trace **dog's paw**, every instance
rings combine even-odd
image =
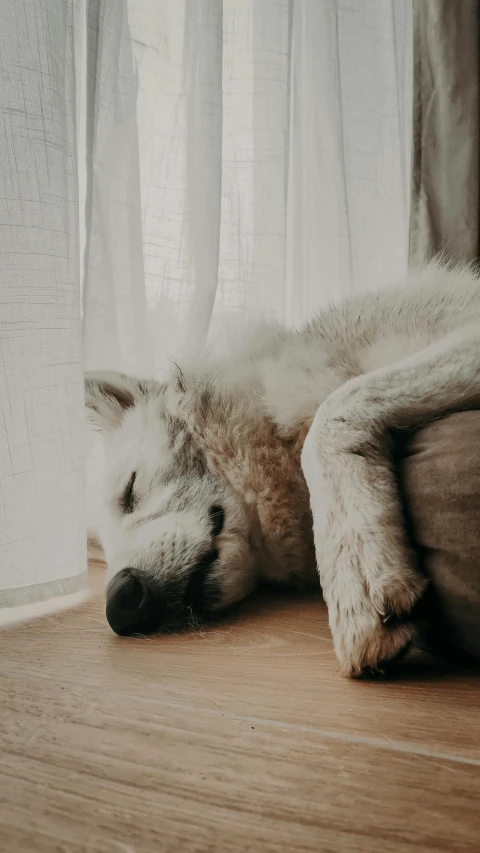
[[[391,564],[386,571],[366,572],[368,592],[368,597],[374,609],[384,624],[403,618],[407,618],[425,591],[428,581],[414,566],[413,558],[405,548],[401,557],[400,568],[397,572]]]
[[[408,550],[398,550],[392,540],[386,550],[380,547],[380,537],[374,543],[357,534],[336,543],[336,559],[329,561],[330,570],[323,573],[323,590],[328,609],[335,651],[343,673],[355,677],[385,672],[386,668],[401,657],[415,638],[417,629],[412,622],[410,614],[424,592],[426,581],[409,562]]]
[[[382,621],[374,609],[367,606],[347,615],[335,622],[330,620],[335,652],[343,674],[353,678],[383,676],[389,668],[403,657],[416,637],[416,628],[412,623],[398,622],[394,619]]]

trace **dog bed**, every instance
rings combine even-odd
[[[454,414],[429,424],[416,432],[404,442],[399,455],[399,471],[413,542],[419,552],[422,567],[431,582],[426,598],[426,609],[434,640],[480,659],[480,410]]]

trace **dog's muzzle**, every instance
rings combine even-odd
[[[218,598],[218,589],[209,574],[218,557],[218,550],[214,548],[200,558],[191,571],[187,581],[180,584],[176,582],[164,587],[159,581],[136,568],[126,568],[117,573],[108,585],[106,599],[106,615],[110,626],[115,633],[122,636],[130,636],[136,634],[150,634],[158,631],[179,629],[207,618],[214,608]]]

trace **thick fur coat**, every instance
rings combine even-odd
[[[243,598],[263,579],[301,587],[320,581],[328,608],[335,649],[342,671],[353,676],[380,669],[400,655],[415,637],[416,628],[409,615],[426,586],[407,539],[391,454],[392,431],[411,428],[453,410],[476,406],[480,401],[480,283],[474,270],[433,264],[411,275],[394,288],[352,298],[324,312],[298,333],[270,326],[257,330],[248,344],[229,357],[174,369],[170,382],[144,381],[116,374],[91,374],[86,378],[86,402],[93,423],[103,434],[106,465],[96,528],[108,561],[107,618],[117,633],[139,633],[167,629],[212,616]]]

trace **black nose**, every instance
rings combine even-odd
[[[120,571],[112,580],[107,588],[106,609],[106,615],[110,626],[114,632],[122,636],[151,633],[158,628],[163,619],[162,604],[151,588],[145,578],[136,573],[134,569],[127,568]]]
[[[217,583],[209,575],[210,570],[218,557],[218,550],[214,548],[202,555],[196,564],[192,567],[187,580],[165,582],[161,585],[148,577],[141,570],[127,567],[116,574],[108,585],[106,597],[106,616],[112,630],[119,635],[148,634],[162,630],[181,629],[192,623],[192,618],[197,620],[208,616],[210,611],[218,605],[219,592]]]

